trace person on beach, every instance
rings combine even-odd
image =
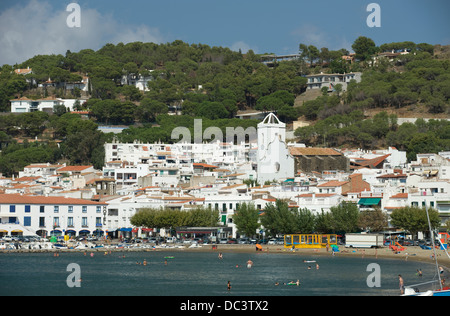
[[[398,278],[399,282],[399,286],[402,296],[404,293],[404,281],[401,275],[399,273]]]

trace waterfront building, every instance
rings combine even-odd
[[[22,235],[29,233],[40,236],[61,235],[68,235],[75,236],[95,234],[104,235],[104,225],[106,213],[106,203],[87,200],[61,197],[37,196],[32,196],[16,194],[0,194],[0,213],[1,225],[8,225],[8,227],[16,227],[11,231],[2,233],[7,234],[16,233]]]

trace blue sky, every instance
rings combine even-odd
[[[200,43],[212,46],[222,46],[244,51],[252,48],[256,53],[297,54],[299,42],[332,49],[346,48],[351,51],[351,45],[357,37],[363,35],[371,38],[378,44],[400,41],[426,42],[432,44],[450,44],[450,0],[323,0],[319,1],[305,0],[280,0],[276,1],[256,0],[121,0],[0,0],[0,65],[20,63],[37,54],[64,54],[67,50],[76,51],[87,48],[97,50],[107,43],[129,42],[136,41],[166,43],[179,39],[189,43]],[[66,6],[75,1],[81,6],[81,28],[69,28],[66,23],[67,15]],[[365,10],[371,2],[379,3],[381,10],[381,28],[367,27],[366,20],[370,13]]]

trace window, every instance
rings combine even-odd
[[[101,213],[101,206],[97,206],[96,209],[96,213]]]
[[[59,217],[54,217],[53,223],[54,227],[59,227],[60,226],[59,223]]]
[[[30,213],[31,211],[31,206],[29,205],[25,205],[25,213]]]
[[[15,213],[15,205],[10,205],[10,213]]]
[[[39,227],[45,227],[45,217],[39,217]]]
[[[54,213],[59,213],[59,206],[54,206]]]
[[[69,227],[73,227],[74,226],[73,223],[73,217],[68,217],[67,222],[67,226]]]
[[[73,206],[68,206],[68,213],[73,213]]]
[[[24,219],[24,223],[23,221],[24,226],[31,226],[31,217],[29,216],[25,216]]]
[[[82,211],[83,213],[87,213],[87,206],[82,206]]]
[[[41,204],[40,209],[40,213],[44,213],[45,211],[45,206],[42,206]]]
[[[100,217],[96,217],[96,227],[102,227],[102,218]]]
[[[82,227],[87,227],[88,225],[87,217],[82,217]]]

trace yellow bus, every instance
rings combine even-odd
[[[337,246],[337,234],[290,234],[284,236],[284,248],[310,248],[314,249],[319,248],[324,248],[333,246]]]

